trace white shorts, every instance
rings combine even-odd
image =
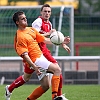
[[[51,62],[46,59],[42,54],[41,57],[36,59],[35,64],[40,67],[44,69],[48,69],[48,68],[51,63]]]
[[[42,72],[39,76],[38,74],[38,79],[41,80],[46,74],[46,76],[50,74],[47,73],[47,70],[49,66],[51,63],[51,62],[46,59],[42,54],[41,57],[36,59],[35,64],[40,67],[41,67],[40,70]]]

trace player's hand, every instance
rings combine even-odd
[[[70,48],[65,44],[63,42],[62,46],[69,54],[71,52]]]
[[[65,38],[63,43],[66,44],[70,43],[70,37],[69,36],[65,37]]]
[[[45,34],[41,34],[46,37],[50,35],[55,31],[57,30],[53,29],[51,30],[49,31],[51,32],[42,32]]]
[[[56,31],[56,29],[52,29],[51,31],[50,29],[49,35],[53,34],[52,33]]]
[[[37,75],[40,75],[42,72],[41,73],[39,68],[41,68],[37,66],[37,67],[34,68],[35,71]]]

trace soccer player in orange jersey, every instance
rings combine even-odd
[[[51,81],[52,87],[52,100],[56,100],[60,97],[57,97],[57,95],[60,79],[61,70],[60,67],[56,66],[56,65],[49,61],[44,57],[42,52],[38,44],[38,43],[43,42],[48,42],[49,44],[50,40],[51,39],[46,38],[39,33],[35,29],[31,27],[27,27],[28,23],[27,25],[27,20],[25,15],[24,12],[20,11],[16,12],[13,16],[13,20],[18,28],[17,32],[16,33],[14,42],[16,53],[17,51],[17,54],[23,58],[24,66],[24,75],[19,77],[20,78],[18,78],[9,86],[7,85],[5,89],[6,89],[6,95],[5,93],[6,100],[10,100],[10,96],[13,90],[18,87],[22,85],[27,81],[28,81],[34,71],[36,71],[36,72],[39,78],[40,76],[41,78],[42,73],[46,73],[46,71],[52,72],[53,73],[52,82]],[[41,84],[40,88],[39,86],[40,93],[37,98],[41,96],[45,91],[44,89],[43,91],[43,87],[42,85],[44,84]],[[38,78],[40,79],[40,81],[46,80],[45,79],[43,75],[43,79]],[[27,100],[34,100],[36,99],[32,99],[28,98]],[[66,37],[64,43],[66,43],[67,38]]]

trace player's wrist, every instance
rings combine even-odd
[[[33,68],[35,70],[37,66],[33,63],[31,65]]]
[[[63,43],[61,44],[64,49],[66,46],[66,45],[67,44]]]

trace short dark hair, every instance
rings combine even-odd
[[[51,8],[49,4],[45,4],[41,7],[41,11],[42,11],[44,7],[50,7]]]
[[[19,21],[19,16],[25,13],[22,11],[18,11],[14,13],[13,16],[13,20],[17,27],[16,21]]]

